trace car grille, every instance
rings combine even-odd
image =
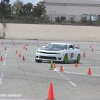
[[[46,52],[41,52],[39,53],[50,54],[56,54],[58,53],[54,53]]]
[[[51,59],[56,60],[56,57],[52,57],[46,56],[42,56],[39,58],[46,59]]]

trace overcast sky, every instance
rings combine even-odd
[[[44,1],[42,0],[20,0],[23,1],[24,5],[25,4],[29,2],[33,4],[35,4],[40,1]],[[17,0],[10,0],[10,3],[12,3],[16,1]]]

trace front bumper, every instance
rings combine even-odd
[[[36,60],[47,61],[57,61],[62,62],[64,58],[64,56],[60,54],[46,54],[40,53],[36,53],[36,57],[35,58]]]

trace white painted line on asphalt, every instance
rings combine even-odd
[[[78,74],[85,75],[87,74],[81,73],[70,72],[64,71],[65,73],[74,74]]]
[[[88,75],[84,73],[79,73],[71,72],[64,71],[65,73],[70,74],[82,75]],[[92,74],[92,76],[100,76],[100,75]],[[55,69],[55,72],[56,70],[59,74],[60,73],[59,70]]]
[[[53,70],[57,71],[62,77],[66,78],[64,79],[66,80],[72,85],[75,87],[76,87],[78,86],[74,83],[72,81],[62,74],[56,69]]]
[[[25,58],[29,59],[33,59],[34,61],[34,58],[26,57]]]
[[[75,87],[77,87],[76,83],[75,85],[72,81],[69,81],[71,80],[67,78],[67,77],[60,73],[60,75],[66,79],[69,83]]]
[[[5,58],[6,57],[7,57],[8,50],[6,50]],[[6,63],[6,60],[4,60],[3,65],[7,64]],[[8,47],[7,49],[9,49]]]
[[[4,75],[3,74],[5,73],[1,72],[1,79]]]
[[[7,57],[7,54],[5,54],[5,57]]]
[[[91,65],[90,68],[98,69],[100,69],[100,67],[93,67],[95,66],[92,67]],[[78,67],[78,69],[82,69],[81,68],[83,69],[85,68],[89,68],[89,67]],[[62,68],[67,68],[76,69],[74,67],[64,67]],[[58,69],[60,68],[55,68]]]
[[[53,70],[57,71],[59,70],[55,69]],[[60,73],[60,72],[59,71],[59,73]]]
[[[8,50],[6,50],[6,53],[8,53]],[[8,49],[8,48],[7,47],[7,49]]]
[[[36,53],[34,52],[33,52],[29,49],[28,49],[31,53]]]
[[[60,75],[66,79],[67,81],[71,81],[69,79],[62,74],[60,72]]]
[[[6,60],[4,60],[3,65],[5,65],[6,64]]]
[[[100,75],[92,74],[94,76],[100,76]]]
[[[3,72],[1,72],[0,79],[0,84],[2,84],[3,74]]]
[[[75,84],[71,81],[68,82],[71,83],[73,86],[77,87],[76,84]]]
[[[0,84],[2,84],[2,78],[0,78]]]

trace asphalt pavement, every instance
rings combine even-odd
[[[79,45],[81,52],[81,62],[77,65],[79,66],[75,67],[75,64],[71,63],[66,64],[60,63],[56,63],[56,68],[53,70],[49,70],[50,68],[50,62],[46,62],[38,63],[35,62],[35,54],[37,49],[47,44],[47,43],[54,42],[54,41],[47,41],[27,40],[0,40],[0,59],[2,56],[2,60],[0,62],[0,100],[46,100],[47,98],[50,84],[51,82],[53,86],[54,98],[56,100],[100,100],[100,46],[99,42],[82,42],[76,41],[78,42],[70,41],[55,41],[57,42],[68,42],[76,45],[77,46]],[[63,70],[63,72],[60,72],[60,68],[62,64]],[[87,75],[90,67],[91,73],[91,75]],[[86,57],[83,57],[83,56],[84,51],[86,55]],[[19,57],[19,52],[21,55],[21,57]],[[24,59],[26,61],[23,61],[23,57]],[[25,49],[22,48],[25,46]],[[93,47],[94,51],[92,52]],[[92,48],[91,49],[90,46],[91,45]],[[25,45],[28,44],[27,46]]]

